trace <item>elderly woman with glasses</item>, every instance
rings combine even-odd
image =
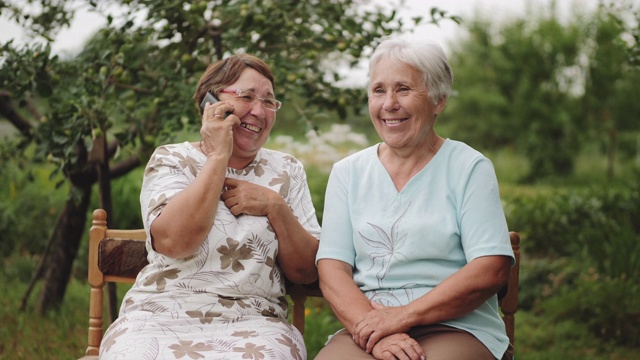
[[[254,56],[242,54],[227,58],[209,66],[201,78],[194,96],[196,104],[202,104],[201,141],[159,146],[151,157],[145,171],[141,195],[142,217],[148,236],[146,245],[149,263],[140,273],[135,283],[125,296],[118,320],[109,327],[101,344],[100,357],[105,359],[188,358],[229,359],[307,359],[303,337],[287,320],[287,301],[285,297],[285,278],[296,283],[311,283],[318,278],[314,262],[320,232],[302,164],[291,155],[263,148],[275,121],[281,103],[274,98],[274,77],[266,64]]]
[[[487,158],[464,143],[439,136],[434,129],[438,115],[443,111],[452,86],[453,74],[442,48],[434,43],[388,38],[378,46],[370,59],[368,104],[371,121],[382,142],[344,159],[334,165],[327,185],[322,233],[317,259],[321,289],[324,296],[345,328],[332,337],[316,359],[400,359],[457,360],[502,359],[507,353],[509,342],[498,309],[496,293],[505,284],[514,259],[493,165]]]

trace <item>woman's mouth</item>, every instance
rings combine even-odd
[[[253,133],[258,133],[262,130],[261,127],[254,125],[246,123],[240,123],[240,125],[239,126],[250,131],[255,132]]]
[[[383,119],[384,122],[388,125],[397,125],[402,123],[408,120],[408,118],[402,118],[398,119]]]

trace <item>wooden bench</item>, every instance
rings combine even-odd
[[[88,331],[88,345],[83,360],[98,359],[99,349],[103,336],[104,286],[107,282],[126,283],[134,283],[138,273],[147,263],[145,244],[146,236],[144,229],[127,230],[107,228],[107,213],[102,209],[98,209],[93,212],[93,220],[90,232],[88,262],[88,281],[91,287],[90,292],[89,326]],[[518,285],[520,258],[519,245],[520,241],[519,236],[516,232],[511,232],[510,236],[516,259],[516,265],[511,269],[508,285],[499,292],[499,302],[510,341],[514,344],[514,315],[518,308]],[[317,282],[310,285],[303,285],[287,283],[287,292],[293,305],[292,314],[292,323],[304,336],[305,328],[305,303],[308,296],[323,297]]]

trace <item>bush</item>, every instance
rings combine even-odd
[[[556,295],[564,288],[573,286],[581,271],[580,262],[573,261],[569,258],[548,257],[540,258],[530,258],[523,251],[521,261],[521,266],[519,282],[519,294],[518,298],[519,308],[526,311],[533,310],[537,310],[540,302]]]
[[[598,275],[594,268],[580,277],[574,286],[566,288],[556,296],[542,302],[541,307],[547,315],[559,320],[569,319],[586,325],[593,336],[625,346],[638,346],[638,339],[640,339],[640,329],[638,325],[640,321],[640,286],[634,278],[620,278],[614,279]]]
[[[5,256],[20,252],[25,252],[29,254],[38,254],[42,253],[66,196],[64,189],[54,192],[52,183],[48,178],[49,170],[44,167],[39,169],[35,173],[27,172],[11,163],[5,163],[0,178],[0,183],[4,185],[0,191],[0,233],[2,233],[2,241],[0,241],[0,252]]]
[[[637,256],[627,256],[632,252],[640,249],[637,239],[640,234],[640,191],[632,187],[620,187],[618,188],[596,188],[580,190],[567,190],[547,191],[510,198],[506,200],[505,210],[510,228],[518,230],[524,236],[523,249],[531,256],[574,256],[583,254],[596,261],[596,265],[601,272],[615,277],[625,273],[629,276],[638,274],[640,263]]]

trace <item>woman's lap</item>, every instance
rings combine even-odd
[[[472,335],[465,331],[444,325],[437,324],[435,325],[418,327],[411,330],[408,334],[422,345],[428,360],[481,360],[485,359],[490,360],[495,360],[490,351],[477,339]],[[319,353],[315,360],[356,359],[374,359],[374,357],[368,354],[353,342],[351,334],[343,330],[333,336],[328,343]]]
[[[137,359],[150,358],[177,359],[185,357],[192,358],[221,359],[242,359],[253,358],[290,360],[288,359],[302,360],[306,359],[306,351],[302,336],[294,327],[284,320],[278,318],[256,317],[239,317],[231,321],[222,321],[218,318],[207,318],[202,322],[197,319],[160,319],[152,317],[130,315],[118,319],[107,331],[100,347],[101,359]]]

